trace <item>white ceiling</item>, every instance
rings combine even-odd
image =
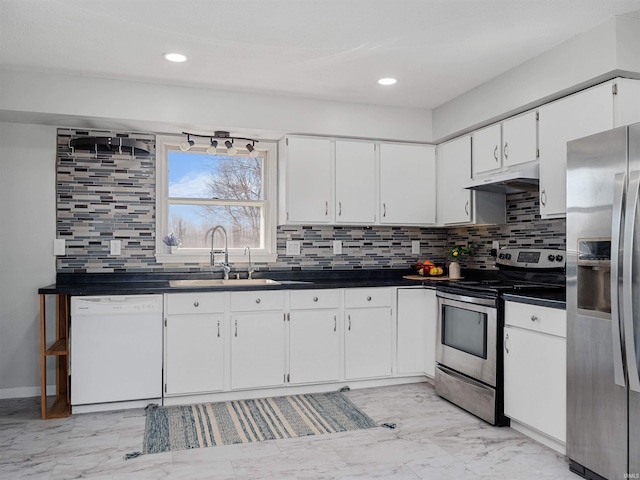
[[[1,68],[42,71],[231,90],[283,94],[331,100],[409,107],[433,108],[511,68],[616,15],[628,15],[640,19],[640,0],[0,0],[0,64]],[[170,64],[162,58],[163,52],[178,51],[190,57],[186,64]],[[395,76],[399,82],[391,88],[377,85],[378,77]]]

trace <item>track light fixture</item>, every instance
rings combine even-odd
[[[190,135],[188,133],[187,135],[187,139],[186,141],[181,143],[180,146],[181,151],[185,152],[189,150],[195,143],[194,141],[190,139]]]
[[[189,150],[195,143],[190,137],[208,138],[210,141],[210,145],[205,152],[210,155],[214,155],[218,154],[218,139],[224,142],[228,155],[235,155],[238,151],[234,146],[234,140],[242,140],[247,141],[246,148],[252,158],[256,158],[260,153],[255,149],[255,144],[258,140],[240,137],[232,137],[228,131],[215,131],[213,135],[202,135],[185,132],[181,133],[187,136],[187,141],[180,143],[180,149],[185,152]]]

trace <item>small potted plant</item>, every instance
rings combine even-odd
[[[459,245],[456,245],[446,250],[447,257],[450,261],[449,270],[449,278],[461,278],[461,273],[459,261],[464,257],[473,254],[474,244],[472,243],[467,247],[463,247]]]
[[[170,253],[176,253],[181,242],[179,238],[173,233],[171,233],[163,238],[163,242],[169,247]]]

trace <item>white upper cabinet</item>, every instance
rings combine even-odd
[[[566,215],[566,178],[567,142],[614,128],[613,91],[613,82],[607,82],[543,106],[539,108],[540,187],[540,212],[542,217],[560,217]]]
[[[477,131],[473,133],[472,144],[472,159],[473,175],[495,170],[501,167],[502,154],[501,133],[501,124],[495,124]]]
[[[467,135],[454,140],[437,146],[437,211],[438,223],[443,225],[461,223],[467,223],[471,221],[471,191],[463,188],[464,184],[470,180],[471,170],[471,137]]]
[[[376,190],[375,186],[376,172],[375,143],[366,142],[335,140],[335,223],[358,224],[363,223],[372,225],[375,221],[375,210]]]
[[[537,111],[531,111],[506,120],[502,124],[502,162],[504,167],[509,167],[515,165],[537,160],[538,145],[537,142]]]
[[[478,175],[503,169],[519,164],[537,160],[537,116],[536,111],[530,111],[524,114],[513,117],[498,124],[495,124],[472,133],[472,169],[474,178]]]
[[[398,225],[425,225],[434,224],[436,219],[436,201],[435,180],[436,172],[435,147],[428,145],[380,144],[380,223]]]
[[[280,157],[281,161],[279,189],[280,201],[280,223],[307,224],[330,224],[333,209],[332,192],[332,143],[331,139],[300,137],[287,137],[280,144]]]
[[[640,122],[640,80],[620,79],[616,79],[617,93],[614,97],[614,119],[615,127],[627,125]]]

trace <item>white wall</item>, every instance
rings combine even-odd
[[[47,126],[0,123],[0,398],[6,398],[38,395],[40,391],[40,337],[38,288],[55,283],[55,258],[53,254],[53,240],[55,236],[55,176],[56,128]]]
[[[434,109],[433,114],[433,139],[437,142],[552,100],[626,72],[634,72],[637,78],[640,71],[640,57],[637,52],[640,41],[640,23],[636,18],[614,17],[598,26],[567,41],[555,48],[517,66],[510,70]]]
[[[126,131],[144,131],[160,133],[178,133],[184,131],[207,134],[220,129],[239,134],[279,139],[284,133],[300,133],[425,142],[431,141],[431,110],[380,106],[318,100],[287,96],[242,93],[201,88],[154,84],[108,79],[35,72],[0,70],[0,121],[26,122],[85,128],[101,128]]]

